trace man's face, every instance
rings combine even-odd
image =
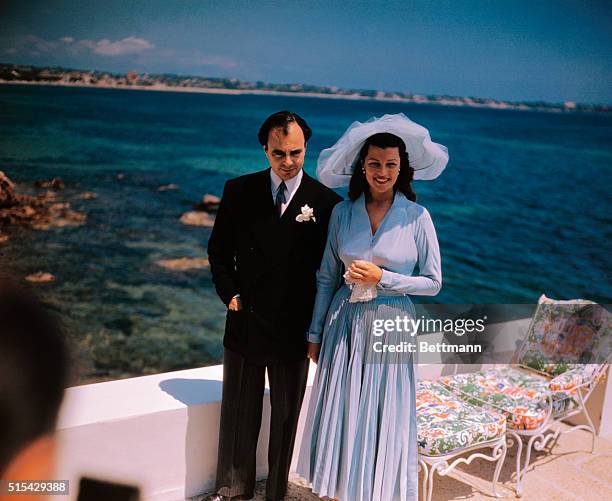
[[[283,128],[275,128],[270,130],[268,138],[268,143],[263,147],[270,164],[271,168],[282,180],[286,181],[297,175],[303,166],[306,149],[306,145],[304,135],[300,126],[293,122],[288,125],[288,132],[286,135]]]

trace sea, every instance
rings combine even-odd
[[[536,304],[541,294],[557,299],[585,298],[602,303],[612,302],[611,261],[612,115],[603,113],[559,113],[444,106],[384,101],[269,95],[233,95],[25,85],[0,85],[0,168],[25,191],[32,191],[34,181],[59,177],[65,182],[65,190],[57,195],[88,215],[86,225],[41,231],[10,229],[10,240],[0,245],[0,265],[22,277],[40,270],[54,274],[55,281],[33,286],[60,316],[74,345],[81,383],[216,364],[221,361],[225,308],[215,293],[209,270],[169,271],[154,264],[165,258],[205,257],[210,228],[183,225],[178,219],[207,193],[220,196],[225,180],[268,167],[256,134],[261,123],[270,113],[287,108],[304,116],[314,132],[307,148],[305,170],[314,176],[318,152],[332,145],[352,122],[399,111],[428,128],[434,141],[448,146],[450,162],[437,180],[413,182],[419,203],[428,208],[436,228],[442,254],[443,286],[439,296],[413,299],[441,304]],[[79,200],[78,193],[95,191],[96,199]],[[159,191],[160,185],[176,184],[179,189]]]

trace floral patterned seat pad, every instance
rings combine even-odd
[[[416,404],[417,414],[418,448],[420,453],[429,456],[445,455],[470,446],[494,440],[504,434],[506,430],[506,418],[497,412],[484,410],[467,402],[454,394],[442,385],[434,381],[420,380],[417,384]]]
[[[509,428],[520,430],[534,430],[541,426],[547,418],[549,406],[549,401],[543,397],[549,390],[549,379],[536,373],[513,367],[504,367],[491,369],[473,373],[461,374],[441,377],[437,381],[443,384],[456,393],[461,395],[470,403],[500,412],[506,416]],[[560,391],[553,394],[553,407],[552,418],[558,418],[576,408],[577,404],[569,392]]]

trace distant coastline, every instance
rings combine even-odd
[[[39,85],[73,87],[91,87],[117,89],[240,95],[248,94],[257,95],[279,95],[336,99],[365,100],[467,107],[558,112],[612,112],[612,106],[584,104],[572,102],[559,103],[535,102],[515,102],[486,98],[428,95],[424,95],[400,92],[387,92],[376,90],[343,89],[335,87],[300,84],[279,84],[231,79],[188,76],[141,74],[131,71],[124,74],[87,70],[66,69],[59,67],[39,67],[27,65],[0,64],[0,84]]]

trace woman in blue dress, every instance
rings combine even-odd
[[[428,211],[417,203],[411,184],[412,179],[434,179],[444,168],[448,160],[447,148],[430,141],[428,130],[400,115],[389,115],[363,123],[355,122],[335,145],[321,153],[317,170],[318,178],[331,188],[349,184],[349,199],[335,206],[330,220],[327,243],[317,280],[318,288],[311,326],[308,333],[309,355],[318,365],[311,393],[298,463],[298,473],[310,482],[314,493],[343,501],[416,501],[418,482],[414,353],[392,351],[394,345],[415,340],[396,319],[415,318],[415,309],[408,295],[437,295],[442,283],[440,254],[435,230]],[[411,275],[418,263],[419,274]]]

